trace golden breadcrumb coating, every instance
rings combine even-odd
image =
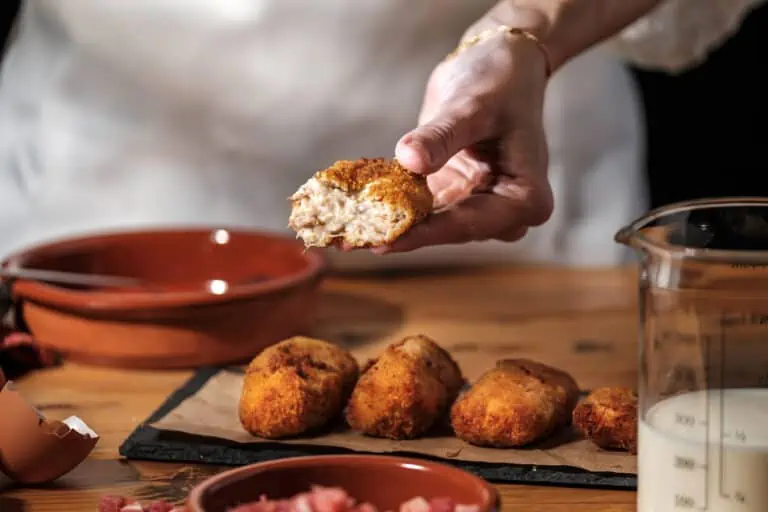
[[[346,419],[351,428],[371,436],[395,439],[412,439],[425,434],[445,415],[464,384],[460,369],[449,353],[428,337],[419,335],[407,337],[398,343],[390,345],[378,358],[367,365],[356,385],[346,409]]]
[[[359,367],[353,356],[345,350],[329,342],[297,336],[268,347],[252,360],[246,371],[239,403],[239,418],[246,431],[259,437],[272,439],[297,436],[322,427],[340,415],[358,377]]]
[[[609,450],[620,450],[636,453],[637,445],[638,399],[637,394],[629,388],[613,388],[607,387],[596,389],[591,393],[574,409],[572,417],[574,426],[588,439],[601,448]]]
[[[392,243],[414,225],[424,219],[432,208],[433,198],[424,176],[412,174],[396,161],[377,158],[352,161],[338,161],[329,168],[319,171],[290,198],[293,206],[288,225],[308,247],[326,247],[342,242],[351,247],[374,247]]]
[[[474,445],[504,448],[524,446],[542,440],[570,421],[572,411],[578,400],[579,388],[573,378],[565,372],[527,359],[499,360],[496,367],[483,374],[472,387],[455,402],[451,411],[451,424],[457,437]]]

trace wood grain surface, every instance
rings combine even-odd
[[[475,377],[501,357],[529,357],[569,370],[584,389],[605,385],[636,385],[636,287],[634,271],[626,269],[575,270],[546,267],[465,270],[337,277],[325,284],[322,310],[315,334],[349,346],[361,359],[375,354],[383,345],[409,333],[423,333],[433,337],[454,353],[470,379]],[[67,364],[59,368],[34,373],[17,384],[21,392],[51,418],[79,415],[102,436],[90,459],[54,484],[43,488],[20,488],[0,479],[0,512],[84,512],[97,510],[98,498],[105,494],[128,495],[141,500],[163,499],[181,502],[193,485],[223,468],[120,460],[117,449],[132,430],[163,402],[169,393],[191,376],[190,372],[119,371]],[[635,492],[510,485],[500,485],[504,512],[584,512],[589,511],[620,512],[635,511]]]

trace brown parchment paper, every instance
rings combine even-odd
[[[286,444],[297,445],[329,446],[371,453],[404,452],[428,455],[445,459],[504,464],[513,464],[543,466],[570,466],[594,472],[607,472],[629,474],[636,474],[636,457],[622,452],[610,452],[601,450],[588,441],[578,438],[568,427],[536,447],[524,449],[494,449],[474,447],[450,435],[450,431],[415,440],[398,441],[370,438],[348,430],[341,420],[338,426],[329,432],[313,437],[281,441]],[[150,425],[156,429],[210,437],[246,444],[267,442],[251,436],[240,425],[237,415],[237,409],[243,374],[233,371],[222,371],[213,377],[193,396],[189,398],[160,420]]]

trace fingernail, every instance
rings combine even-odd
[[[410,136],[406,136],[398,145],[396,149],[396,155],[403,165],[413,172],[420,173],[428,172],[431,167],[431,156],[425,145],[421,141]]]
[[[458,202],[469,194],[467,187],[462,184],[454,184],[439,191],[435,197],[435,203],[439,205],[449,205]]]
[[[381,255],[388,253],[391,249],[391,246],[379,246],[381,247],[376,247],[371,249],[372,254]]]
[[[441,206],[446,205],[450,203],[449,199],[447,199],[451,197],[451,190],[450,188],[444,189],[434,195],[434,199],[433,202],[434,206]]]
[[[415,152],[416,152],[425,165],[426,167],[430,167],[432,162],[431,154],[427,147],[421,141],[412,139],[405,144]]]

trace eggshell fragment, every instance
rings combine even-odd
[[[77,417],[70,417],[63,421],[47,420],[16,391],[12,389],[12,383],[8,383],[0,392],[0,470],[11,479],[24,484],[39,484],[53,481],[74,469],[89,455],[100,438]]]

